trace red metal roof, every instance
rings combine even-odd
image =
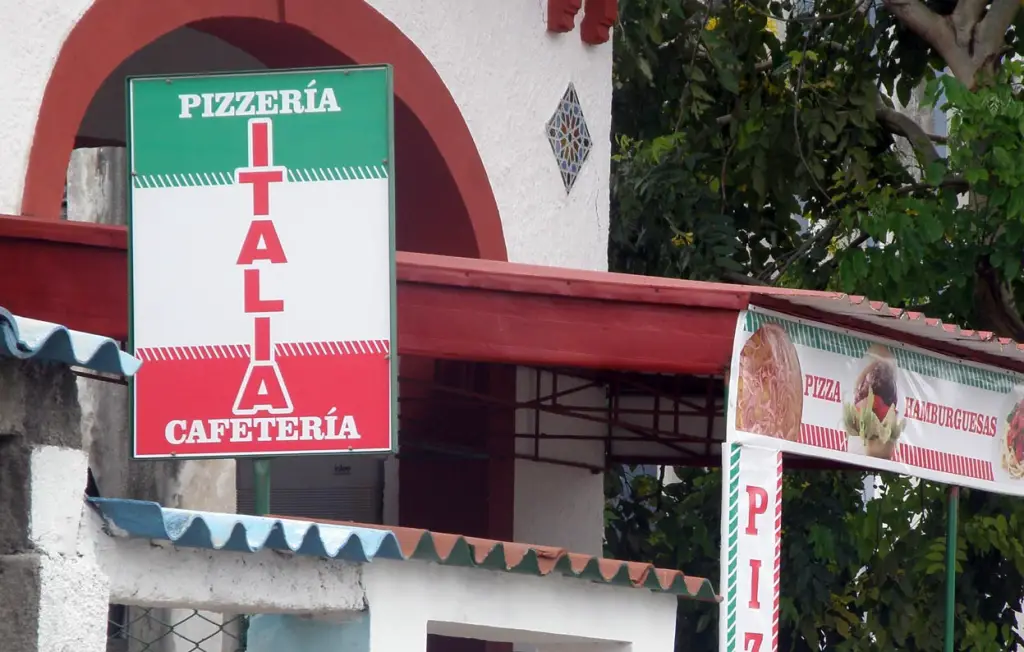
[[[918,312],[908,311],[860,296],[843,293],[694,281],[435,256],[401,253],[399,259],[403,267],[402,279],[413,281],[430,281],[469,288],[615,301],[733,310],[741,310],[752,304],[896,339],[958,357],[965,357],[1024,372],[1024,344],[984,331],[964,329]]]
[[[399,252],[397,256],[399,291],[399,353],[507,363],[618,369],[632,371],[702,374],[719,374],[729,363],[736,312],[752,304],[906,342],[941,353],[1024,372],[1024,345],[988,332],[968,330],[860,297],[837,293],[700,282]],[[126,228],[0,216],[0,303],[20,314],[65,324],[72,328],[123,339],[127,332],[127,245]]]

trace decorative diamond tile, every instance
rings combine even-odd
[[[548,139],[556,159],[566,192],[570,192],[592,148],[592,141],[574,85],[570,83],[555,112],[546,125]]]

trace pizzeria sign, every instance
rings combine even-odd
[[[128,84],[131,183],[129,213],[130,349],[146,363],[131,383],[134,456],[138,458],[272,456],[292,454],[382,452],[395,449],[395,298],[392,76],[389,66],[374,66],[274,72],[130,78]]]
[[[740,314],[735,334],[728,389],[727,440],[723,447],[722,591],[724,627],[720,627],[721,649],[765,652],[777,649],[781,528],[782,453],[793,453],[1004,494],[1024,496],[1024,377],[1004,370],[943,356],[905,344],[752,307]]]

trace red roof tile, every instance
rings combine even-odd
[[[678,570],[658,568],[646,563],[622,561],[569,552],[558,547],[499,541],[453,534],[440,533],[414,528],[278,516],[272,518],[312,521],[319,523],[391,531],[398,541],[404,557],[408,560],[432,561],[444,565],[471,567],[541,576],[556,574],[608,584],[633,587],[674,594],[702,601],[715,602],[719,599],[708,579],[686,575]]]

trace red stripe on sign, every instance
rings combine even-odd
[[[352,355],[384,355],[390,353],[390,340],[355,340],[353,341],[306,342],[279,343],[274,346],[275,355],[279,357],[289,357],[312,356],[322,357]],[[177,347],[149,347],[137,349],[135,355],[142,361],[199,360],[242,358],[250,357],[250,345],[234,345],[181,346]]]
[[[981,459],[929,449],[904,443],[900,443],[894,454],[893,461],[900,462],[908,465],[970,478],[994,481],[994,470],[991,462]]]
[[[830,450],[846,452],[848,449],[848,441],[846,433],[836,429],[828,428],[806,424],[801,424],[800,443]]]

